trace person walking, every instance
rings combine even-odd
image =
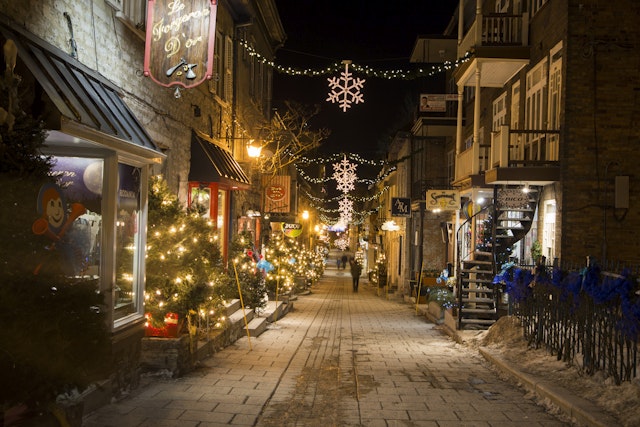
[[[343,254],[341,258],[342,266],[343,269],[345,269],[347,264],[348,258],[346,254]]]
[[[353,291],[354,292],[358,292],[359,280],[362,271],[362,267],[358,261],[352,257],[349,260],[350,268],[352,277]]]

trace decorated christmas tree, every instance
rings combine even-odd
[[[165,181],[160,177],[153,177],[150,184],[146,269],[147,275],[145,301],[149,330],[156,330],[150,335],[163,335],[164,321],[178,320],[178,332],[185,332],[188,318],[191,325],[201,324],[218,325],[223,314],[221,309],[228,281],[222,267],[222,259],[216,230],[212,220],[201,216],[199,212],[185,210],[175,195],[170,192]]]
[[[258,310],[264,308],[268,299],[266,293],[265,272],[257,266],[262,257],[253,246],[251,233],[244,232],[235,236],[232,241],[230,251],[230,258],[233,263],[235,268],[228,271],[232,276],[232,283],[229,287],[231,289],[235,283],[235,291],[230,294],[236,298],[238,297],[236,277],[235,273],[240,284],[240,288],[242,292],[242,298],[245,306]]]

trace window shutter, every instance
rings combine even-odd
[[[224,100],[231,103],[233,96],[233,42],[231,38],[227,36],[225,39],[225,55],[224,62],[225,60],[224,91]]]

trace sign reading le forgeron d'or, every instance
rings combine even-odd
[[[192,88],[211,78],[213,69],[216,21],[217,0],[148,0],[144,69],[144,74],[160,85],[167,87],[176,85],[185,88]]]

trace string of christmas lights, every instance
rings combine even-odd
[[[381,190],[374,194],[369,196],[363,197],[342,194],[338,196],[331,198],[326,199],[326,198],[317,197],[311,194],[308,190],[303,189],[303,195],[307,197],[309,201],[324,204],[329,203],[336,202],[344,198],[347,198],[353,201],[358,202],[366,202],[371,201],[377,199],[385,192],[389,190],[389,186],[384,186]]]
[[[355,71],[370,77],[389,79],[398,79],[411,80],[423,77],[429,77],[458,67],[470,59],[471,53],[467,52],[464,56],[452,62],[447,61],[442,64],[435,65],[425,68],[421,67],[414,70],[404,70],[400,69],[390,70],[381,70],[375,69],[369,66],[364,66],[353,63],[349,66]],[[254,56],[261,62],[271,67],[275,70],[281,73],[293,76],[304,76],[313,77],[334,74],[343,70],[344,66],[341,62],[336,62],[324,68],[316,69],[308,68],[304,69],[300,69],[293,67],[287,67],[277,64],[273,61],[266,58],[255,50],[246,40],[240,40],[240,46],[244,48],[250,56]]]
[[[373,160],[367,159],[363,157],[356,153],[335,153],[331,155],[326,157],[318,157],[310,158],[305,156],[301,156],[297,161],[299,164],[306,165],[316,164],[317,165],[335,162],[341,160],[345,156],[350,160],[359,163],[360,165],[381,166],[388,164],[387,160]]]
[[[396,170],[396,166],[394,166],[380,173],[375,179],[367,178],[359,178],[355,181],[360,184],[371,185],[376,184],[382,181],[387,178],[389,174]],[[334,179],[333,177],[319,177],[317,178],[309,176],[300,166],[301,165],[296,164],[296,169],[300,177],[304,180],[310,183],[317,184],[321,184],[325,183]]]

